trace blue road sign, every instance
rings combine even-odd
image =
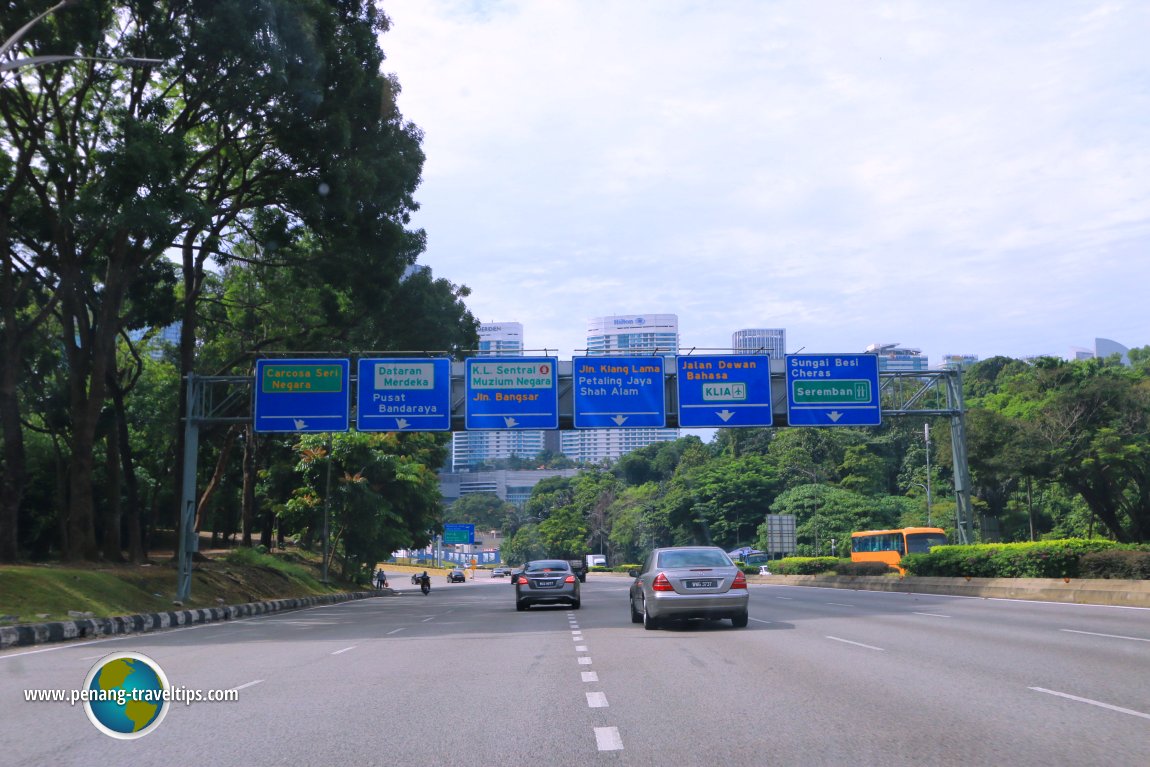
[[[771,402],[770,357],[766,355],[702,355],[677,358],[677,384],[680,427],[694,428],[741,427],[768,427],[772,425],[773,416]]]
[[[470,430],[558,429],[558,408],[557,359],[550,357],[485,357],[465,359],[465,427]]]
[[[881,424],[881,412],[878,377],[878,356],[873,354],[833,354],[829,355],[787,355],[785,359],[788,406],[788,423],[793,426],[876,426]]]
[[[328,432],[347,431],[349,427],[349,359],[259,359],[256,363],[254,413],[254,431],[259,432]]]
[[[451,361],[446,358],[380,358],[376,359],[360,359],[358,365],[356,426],[359,431],[449,431],[451,427]]]
[[[664,374],[664,358],[660,356],[628,357],[597,357],[574,357],[572,363],[573,422],[575,428],[662,428],[666,426],[666,404]]]

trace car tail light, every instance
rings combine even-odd
[[[565,583],[574,583],[576,578],[572,575],[568,575],[565,579]]]
[[[652,591],[674,591],[673,587],[667,578],[664,573],[659,573],[652,583]]]
[[[748,587],[746,578],[744,573],[740,571],[736,573],[734,580],[731,586],[731,589],[745,589]]]

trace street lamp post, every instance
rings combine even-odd
[[[927,527],[931,526],[931,495],[930,450],[930,428],[929,423],[924,423],[925,446],[926,460],[926,483],[925,487],[927,511]]]
[[[926,494],[926,526],[928,527],[932,526],[931,523],[930,494],[929,486],[926,484],[916,482],[912,482],[911,485],[923,488]]]

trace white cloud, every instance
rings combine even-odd
[[[791,347],[817,351],[856,351],[872,341],[902,341],[936,357],[952,351],[1022,355],[1090,344],[1095,334],[1133,345],[1150,344],[1150,322],[1141,306],[1150,275],[1150,149],[1147,145],[1150,7],[1141,3],[729,2],[522,1],[501,3],[395,0],[382,4],[394,24],[381,43],[403,88],[400,109],[426,132],[427,159],[416,224],[427,228],[430,246],[422,260],[441,275],[474,288],[469,304],[481,319],[523,321],[528,344],[569,353],[584,346],[586,317],[615,313],[678,313],[684,346],[723,347],[738,327],[786,326]]]

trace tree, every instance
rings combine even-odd
[[[471,493],[461,497],[449,506],[445,514],[445,522],[472,524],[481,530],[499,529],[503,527],[514,507],[493,493]]]
[[[383,349],[390,334],[419,349],[435,343],[448,350],[473,346],[474,320],[462,305],[467,289],[410,269],[424,246],[424,233],[407,229],[423,160],[420,132],[396,110],[397,83],[380,72],[384,56],[377,39],[389,23],[371,2],[316,3],[309,0],[281,0],[126,4],[96,1],[61,9],[26,36],[16,53],[105,57],[143,55],[166,60],[166,65],[129,68],[92,61],[22,70],[0,90],[0,113],[8,130],[0,167],[0,417],[4,446],[0,502],[0,559],[13,557],[25,475],[21,406],[15,385],[29,367],[29,341],[50,328],[63,355],[68,378],[68,417],[59,422],[69,465],[64,550],[71,558],[95,556],[95,462],[100,439],[122,440],[122,432],[102,431],[101,416],[113,389],[117,341],[124,332],[181,320],[180,375],[198,370],[205,347],[199,328],[204,318],[222,319],[213,287],[230,266],[260,267],[255,297],[286,308],[284,321],[233,346],[234,355],[211,359],[213,374],[249,364],[251,351],[295,341],[302,350],[376,339]],[[4,28],[17,28],[26,12],[20,4],[0,13]],[[251,467],[255,441],[248,434],[243,465]]]
[[[789,489],[780,495],[771,508],[771,513],[794,515],[796,519],[796,535],[798,539],[798,554],[804,556],[824,556],[830,554],[830,541],[834,538],[838,552],[849,551],[850,533],[856,531],[899,527],[902,514],[907,511],[910,501],[904,498],[887,496],[879,498],[869,497],[844,489],[822,485],[810,484]],[[765,524],[759,528],[758,547],[766,550],[767,530]]]
[[[1150,540],[1150,381],[1137,378],[1122,368],[1092,361],[1067,364],[1073,375],[1065,376],[1060,366],[1048,368],[1040,374],[1041,385],[1049,396],[1035,417],[1035,433],[1050,457],[1049,475],[1080,495],[1118,542],[1139,542]]]
[[[538,531],[546,556],[559,559],[570,559],[581,558],[587,550],[588,528],[584,516],[572,505],[555,510],[546,520],[538,524]]]
[[[342,554],[345,575],[353,576],[398,549],[426,547],[431,529],[440,527],[441,500],[435,470],[445,458],[446,450],[437,435],[347,432],[339,434],[305,434],[293,445],[298,458],[296,473],[303,480],[284,509],[285,523],[295,532],[304,534],[305,543],[318,541],[325,513],[330,513],[331,555]]]

